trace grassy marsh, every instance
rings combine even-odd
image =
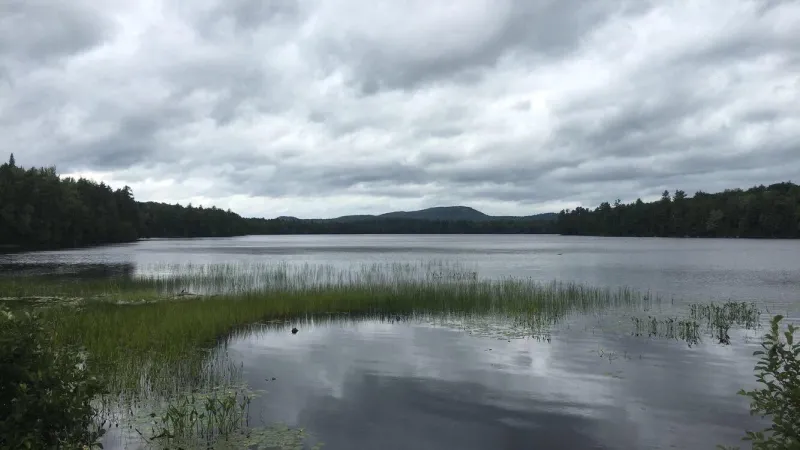
[[[101,378],[108,393],[96,401],[107,422],[137,430],[141,438],[157,446],[212,443],[249,442],[298,441],[297,430],[276,431],[274,427],[255,429],[242,422],[248,397],[211,397],[220,386],[236,386],[241,380],[241,370],[229,361],[225,349],[228,340],[258,328],[289,328],[291,324],[345,317],[355,320],[365,318],[445,320],[466,322],[487,317],[520,335],[537,335],[571,314],[609,308],[648,305],[659,299],[627,289],[601,289],[566,283],[541,283],[528,279],[486,280],[455,264],[385,264],[342,269],[329,266],[256,264],[252,265],[155,265],[133,276],[96,279],[49,278],[36,276],[0,278],[0,290],[7,306],[38,310],[53,346],[80,346],[87,356],[87,362]]]
[[[245,422],[251,393],[243,387],[218,396],[218,388],[236,386],[242,380],[240,368],[229,362],[225,348],[229,340],[261,328],[288,330],[309,321],[373,318],[389,320],[426,320],[463,329],[479,335],[508,339],[528,336],[549,339],[548,329],[574,315],[607,311],[654,310],[662,301],[660,297],[627,289],[595,288],[572,283],[542,282],[520,278],[481,279],[476,272],[450,264],[380,264],[346,268],[328,266],[272,264],[226,265],[153,265],[132,276],[91,279],[50,278],[37,276],[0,277],[0,295],[11,308],[36,309],[44,320],[53,346],[80,346],[107,389],[107,395],[97,401],[109,422],[135,424],[146,440],[158,445],[205,445],[219,441],[238,445],[255,440],[299,443],[297,430],[255,429]],[[693,305],[687,317],[634,319],[636,333],[700,342],[701,327],[724,338],[732,325],[755,326],[760,318],[756,306],[747,304]]]
[[[437,264],[380,264],[344,269],[329,266],[270,264],[193,266],[189,265],[153,265],[134,277],[93,280],[48,279],[37,277],[0,278],[0,292],[19,301],[5,302],[38,308],[50,329],[54,345],[79,345],[85,348],[92,364],[100,368],[114,393],[137,395],[143,390],[171,395],[188,384],[207,384],[206,378],[218,371],[208,369],[209,352],[234,333],[256,324],[334,315],[381,317],[441,317],[458,320],[479,316],[492,318],[495,322],[509,324],[517,334],[537,334],[572,313],[594,311],[607,308],[650,305],[659,301],[656,297],[626,289],[602,289],[567,283],[541,283],[528,279],[485,280],[459,265]],[[180,383],[167,382],[168,374],[179,374]]]

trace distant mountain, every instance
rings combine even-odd
[[[557,219],[557,213],[547,213],[525,216],[491,216],[484,213],[473,208],[465,206],[448,206],[446,207],[435,207],[413,211],[397,211],[376,215],[352,215],[329,219],[318,219],[322,221],[345,222],[358,222],[379,219],[401,219],[420,220],[443,221],[470,221],[475,222],[496,221],[535,220],[548,221]]]
[[[425,220],[455,220],[478,221],[482,221],[491,217],[473,208],[464,206],[451,206],[449,207],[435,207],[414,211],[399,211],[382,214],[377,217],[382,218],[388,218],[410,219]]]

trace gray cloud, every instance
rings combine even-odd
[[[66,2],[31,0],[6,0],[0,7],[0,54],[5,59],[16,60],[26,64],[46,64],[57,58],[67,57],[101,44],[110,37],[112,30],[111,21],[94,11],[91,5],[78,0]]]
[[[520,52],[540,62],[561,57],[575,51],[582,38],[596,25],[613,14],[622,14],[641,9],[646,2],[597,2],[589,4],[578,0],[550,1],[505,0],[497,2],[471,1],[472,6],[482,7],[485,11],[475,12],[486,16],[485,26],[478,25],[472,29],[449,28],[444,16],[436,30],[423,29],[432,40],[454,41],[461,40],[470,44],[464,45],[431,45],[432,51],[408,52],[387,51],[387,43],[355,30],[343,41],[327,41],[323,47],[353,69],[360,88],[364,94],[372,94],[380,90],[397,88],[412,89],[422,84],[444,80],[472,84],[479,83],[482,78],[491,75],[487,70],[496,65],[500,59],[511,53]],[[412,34],[416,29],[412,24],[408,30]],[[375,8],[379,14],[382,8]]]
[[[166,118],[163,114],[152,116],[132,116],[120,118],[110,133],[89,142],[84,142],[77,144],[65,144],[57,163],[66,170],[94,168],[102,170],[107,169],[113,170],[139,164],[143,164],[152,159],[158,149],[159,143],[156,136]]]
[[[201,2],[199,7],[187,7],[184,2],[170,0],[171,5],[194,24],[199,34],[209,39],[219,38],[219,32],[223,33],[229,29],[242,33],[252,32],[266,26],[273,26],[277,23],[296,20],[301,13],[299,3],[294,0],[278,0],[266,2],[258,0],[233,0],[225,2]]]
[[[788,180],[800,170],[800,50],[795,44],[800,23],[800,4],[791,1],[753,0],[686,2],[466,0],[456,8],[449,2],[358,2],[354,0],[261,2],[253,0],[113,4],[13,0],[0,6],[0,131],[21,165],[57,165],[62,173],[91,176],[115,185],[130,184],[140,199],[214,204],[257,216],[293,215],[306,217],[375,212],[448,204],[476,205],[493,214],[523,214],[614,200],[658,197],[663,190],[709,191]]]

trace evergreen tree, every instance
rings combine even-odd
[[[713,194],[698,191],[691,199],[683,190],[676,190],[671,199],[668,191],[663,192],[660,200],[646,204],[639,199],[627,205],[616,202],[612,210],[605,201],[594,212],[583,208],[562,211],[557,218],[556,231],[563,234],[625,236],[662,236],[780,238],[800,238],[800,186],[786,182],[767,186],[757,186],[747,190],[735,189]]]

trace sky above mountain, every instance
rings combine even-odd
[[[56,166],[61,174],[100,179],[114,186],[131,185],[137,199],[220,206],[251,216],[325,217],[417,209],[440,205],[467,205],[493,215],[524,215],[614,200],[656,199],[663,190],[708,191],[798,179],[800,163],[800,2],[772,0],[632,0],[587,2],[583,0],[203,0],[71,1],[5,0],[0,3],[0,130],[4,152],[15,154],[18,165]]]

